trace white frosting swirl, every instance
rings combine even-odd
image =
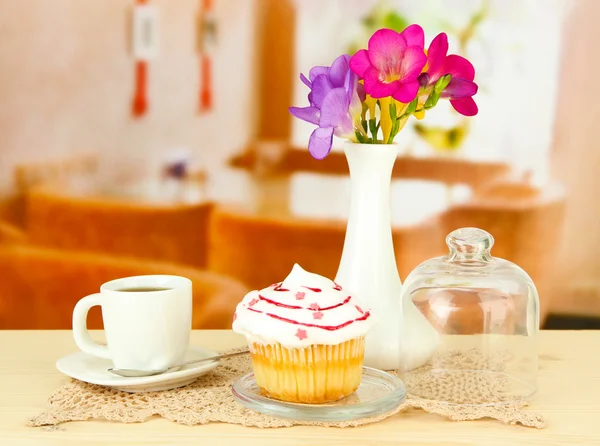
[[[324,345],[335,345],[357,337],[364,336],[374,323],[370,309],[366,308],[349,292],[329,279],[306,271],[296,264],[286,279],[281,283],[274,284],[262,290],[249,292],[237,306],[232,328],[236,332],[244,335],[252,342],[267,344],[279,343],[290,348],[297,348],[315,344]]]

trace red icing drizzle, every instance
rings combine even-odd
[[[320,311],[328,310],[336,308],[346,304],[351,300],[351,296],[348,296],[344,301],[335,305],[329,306],[330,307],[319,308]]]
[[[352,320],[346,322],[336,326],[325,326],[300,322],[278,316],[270,313],[265,313],[266,315],[275,319],[279,320],[293,324],[309,327],[318,328],[330,331],[335,331],[345,327],[355,322],[360,321],[366,320],[370,315],[369,311],[362,316],[362,317]]]
[[[259,299],[267,302],[276,306],[291,309],[303,309],[303,307],[302,306],[298,306],[290,305],[279,302],[266,298],[261,295],[259,295]]]
[[[250,302],[248,310],[258,313],[267,315],[272,318],[293,324],[308,327],[318,328],[329,331],[335,331],[345,327],[357,321],[361,321],[365,320],[370,316],[369,312],[364,313],[360,307],[356,306],[357,310],[361,312],[362,316],[356,319],[348,321],[336,326],[326,325],[319,325],[301,322],[279,316],[275,314],[269,313],[251,308],[254,305],[260,300],[264,301],[274,306],[293,310],[300,309],[304,309],[313,311],[313,318],[320,320],[324,315],[322,312],[340,307],[349,303],[352,297],[349,296],[341,302],[337,304],[322,308],[316,303],[310,304],[308,308],[301,306],[288,304],[276,301],[259,295],[258,299],[254,299]],[[283,283],[277,283],[272,285],[274,291],[291,291],[280,287]],[[304,286],[302,287],[314,292],[321,292],[321,289]],[[296,294],[296,300],[304,299],[304,293],[300,292]],[[334,290],[341,291],[343,288],[334,282]]]
[[[355,322],[367,320],[370,315],[370,312],[367,312],[362,316],[356,319],[348,321],[339,325],[335,326],[325,326],[313,324],[305,323],[289,319],[270,313],[265,313],[261,311],[251,308],[247,308],[251,311],[259,313],[263,313],[268,316],[275,319],[292,324],[307,327],[317,328],[329,331],[336,331],[349,325]]]
[[[276,301],[267,298],[259,294],[259,299],[276,306],[289,309],[305,309],[323,311],[329,310],[337,308],[346,304],[351,300],[351,296],[349,296],[343,301],[337,304],[327,307],[321,308],[318,304],[314,303],[310,304],[308,308],[300,306],[286,304]],[[249,303],[249,307],[255,305],[258,301],[258,299],[254,299]]]

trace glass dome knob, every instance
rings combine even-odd
[[[494,243],[494,239],[492,235],[482,229],[474,228],[461,228],[450,233],[446,238],[446,242],[449,248],[450,252],[448,256],[448,261],[479,261],[488,262],[492,260],[490,251]]]

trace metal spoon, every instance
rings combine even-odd
[[[249,350],[245,350],[238,352],[230,353],[192,360],[175,366],[160,370],[141,370],[129,369],[109,368],[108,371],[114,374],[124,377],[142,377],[158,375],[168,372],[175,371],[184,366],[201,362],[210,361],[216,361],[227,358],[243,355],[249,353]]]

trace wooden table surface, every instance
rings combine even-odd
[[[547,331],[541,333],[539,384],[539,393],[530,408],[546,417],[547,427],[541,430],[506,425],[493,421],[453,422],[419,411],[397,415],[378,423],[357,428],[298,427],[275,429],[247,428],[235,425],[215,424],[200,426],[183,426],[157,417],[139,425],[97,421],[64,423],[58,431],[43,427],[35,428],[26,426],[26,420],[47,408],[47,398],[55,389],[70,380],[55,369],[55,360],[76,350],[70,331],[0,331],[0,446],[46,445],[59,446],[108,444],[113,445],[237,445],[241,446],[340,445],[423,445],[432,446],[503,445],[600,445],[600,332]],[[243,345],[244,339],[229,331],[195,331],[192,336],[192,344],[220,350]]]

